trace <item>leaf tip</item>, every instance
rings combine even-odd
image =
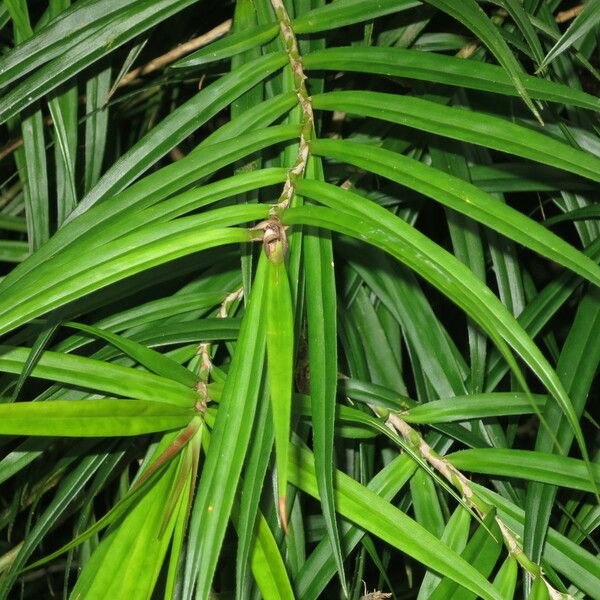
[[[286,506],[287,504],[287,499],[285,495],[279,497],[278,504],[280,523],[283,530],[286,535],[289,535],[289,531]]]

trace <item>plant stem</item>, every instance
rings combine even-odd
[[[212,368],[211,351],[211,342],[203,342],[199,344],[196,354],[200,356],[199,377],[199,381],[197,389],[198,393],[202,396],[205,402],[208,402],[207,382]],[[223,301],[217,314],[217,318],[227,318],[231,305],[236,301],[243,297],[243,287],[240,287],[227,295]]]
[[[399,433],[412,448],[417,453],[454,486],[461,494],[466,503],[475,510],[482,520],[495,508],[491,505],[479,498],[471,486],[468,478],[446,459],[431,448],[418,432],[405,422],[398,414],[390,412],[386,421],[386,425]],[[569,594],[565,594],[555,589],[544,577],[542,568],[527,557],[518,538],[497,514],[495,519],[503,538],[504,543],[508,551],[517,561],[524,570],[534,579],[541,578],[546,586],[552,600],[571,600],[574,598]]]
[[[292,74],[294,88],[302,115],[298,153],[294,165],[288,169],[283,189],[278,202],[271,210],[272,216],[278,216],[290,205],[295,189],[297,179],[304,174],[307,164],[310,150],[309,145],[314,132],[314,120],[312,103],[305,84],[306,77],[295,34],[293,30],[289,16],[282,0],[270,0],[279,23],[285,51],[288,56]]]

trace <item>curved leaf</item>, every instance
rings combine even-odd
[[[562,169],[595,181],[600,181],[600,158],[543,134],[501,118],[460,108],[452,107],[415,97],[366,91],[350,91],[348,92],[332,92],[314,96],[313,101],[315,108],[341,111],[385,120],[467,142],[481,145]]]
[[[312,70],[323,70],[360,72],[410,78],[512,96],[518,94],[511,79],[501,67],[438,54],[397,48],[367,47],[339,47],[315,51],[307,55],[303,60],[305,67]],[[600,99],[592,95],[567,86],[536,77],[521,75],[523,84],[532,98],[574,105],[596,111],[600,110]]]
[[[441,423],[491,417],[526,414],[534,412],[532,401],[540,411],[545,407],[546,397],[541,395],[531,395],[516,393],[491,393],[489,394],[474,394],[469,396],[457,397],[429,402],[410,409],[402,413],[402,419],[409,423],[424,424]]]
[[[567,30],[550,50],[539,67],[543,68],[555,59],[600,23],[600,4],[595,0],[590,0],[584,4],[584,9],[570,25]]]
[[[336,215],[330,211],[316,207],[306,207],[287,210],[286,223],[300,222],[322,226],[365,240],[384,249],[426,278],[466,311],[488,334],[501,351],[515,373],[519,373],[518,367],[507,350],[504,340],[521,356],[554,397],[569,421],[583,455],[587,459],[587,451],[579,422],[567,393],[551,366],[523,329],[485,285],[464,265],[407,224],[378,206],[366,206],[362,197],[320,182],[303,180],[299,185],[299,191],[323,203],[326,201],[341,212]],[[347,213],[351,206],[355,215]]]
[[[501,600],[501,596],[479,572],[446,545],[416,522],[379,496],[341,472],[336,471],[336,503],[340,513],[363,528],[427,566],[447,576],[483,598],[494,600]],[[306,492],[318,498],[313,458],[308,450],[295,446],[290,454],[292,461],[290,475],[292,482]]]
[[[346,141],[321,139],[313,142],[312,149],[314,153],[345,161],[378,174],[418,191],[518,242],[535,251],[571,269],[589,280],[596,285],[600,285],[600,267],[584,255],[555,235],[550,236],[545,228],[467,182],[397,153],[381,148],[369,147],[369,152],[365,154],[364,145]]]
[[[458,452],[448,455],[447,459],[460,470],[511,477],[518,477],[586,491],[595,491],[594,487],[589,480],[589,472],[585,463],[578,459],[552,454],[524,450],[488,448],[489,449],[471,449]],[[596,482],[600,482],[600,465],[593,465],[594,474]]]

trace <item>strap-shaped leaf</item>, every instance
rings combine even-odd
[[[590,492],[594,492],[594,487],[589,480],[589,472],[584,462],[577,459],[558,455],[517,449],[484,448],[459,451],[447,456],[448,460],[460,470],[510,477],[516,476],[533,480]],[[596,483],[600,484],[600,465],[593,465]]]
[[[590,0],[584,5],[584,9],[570,25],[567,30],[550,50],[539,67],[543,68],[559,56],[600,23],[600,3],[596,0]]]
[[[427,566],[447,576],[483,598],[494,600],[500,600],[501,596],[477,570],[446,545],[411,518],[379,496],[341,472],[336,471],[336,499],[338,512],[361,527]],[[314,497],[318,497],[313,456],[307,449],[296,446],[290,454],[292,460],[290,474],[293,483]]]
[[[263,295],[265,291],[267,259],[263,255],[260,261],[231,364],[219,404],[219,409],[192,511],[183,582],[182,597],[188,600],[194,597],[207,597],[211,585],[233,504],[252,429],[261,382],[265,348],[265,327]]]
[[[519,374],[519,368],[507,349],[506,342],[520,355],[557,401],[566,416],[585,459],[589,461],[584,439],[579,422],[567,393],[547,360],[514,318],[491,291],[461,262],[404,222],[384,209],[369,203],[366,207],[364,198],[322,182],[303,180],[298,185],[298,192],[336,208],[337,213],[317,207],[306,207],[289,210],[286,216],[286,223],[302,222],[329,228],[362,239],[387,251],[427,279],[457,304],[487,332],[515,373]]]
[[[477,38],[485,44],[506,71],[518,93],[535,116],[540,119],[538,111],[532,101],[523,81],[524,70],[506,43],[499,30],[475,0],[463,0],[459,3],[448,0],[424,0],[429,4],[450,15],[456,19],[475,34]]]
[[[55,283],[42,290],[33,278],[27,278],[27,284],[2,297],[5,302],[0,302],[0,332],[4,333],[48,311],[91,292],[139,272],[189,254],[217,246],[251,240],[251,235],[246,229],[219,229],[200,231],[192,224],[198,218],[189,216],[167,226],[161,225],[125,237],[104,246],[102,252],[93,253],[81,258],[79,264],[67,259],[72,269],[69,278],[60,279],[66,275],[64,264],[58,260],[52,261],[39,268],[37,275]],[[251,214],[248,220],[261,218],[267,210],[251,206]],[[20,306],[10,305],[16,301]]]
[[[120,526],[107,534],[82,571],[73,590],[73,596],[98,600],[107,596],[115,598],[128,598],[140,600],[151,595],[171,540],[171,535],[180,505],[185,499],[185,494],[180,494],[176,501],[177,507],[165,525],[164,520],[164,508],[172,498],[174,482],[180,474],[181,462],[175,459],[168,467],[166,471],[143,496],[140,500],[124,517]],[[127,577],[126,573],[144,573],[144,577]]]
[[[197,377],[188,370],[172,359],[153,350],[133,340],[96,327],[78,323],[68,322],[66,326],[88,333],[111,344],[138,362],[152,372],[163,377],[174,380],[186,386],[193,388],[197,382]]]
[[[328,538],[322,539],[316,548],[308,557],[294,582],[294,588],[298,596],[306,600],[316,600],[320,598],[326,585],[336,572],[336,565]],[[406,485],[416,468],[416,463],[406,455],[400,455],[375,475],[366,487],[381,498],[389,501]],[[341,528],[343,548],[347,554],[358,544],[364,535],[364,530],[347,522],[342,522]]]
[[[509,14],[523,35],[536,62],[539,66],[544,58],[542,45],[532,24],[529,15],[519,0],[496,0]]]
[[[529,395],[515,392],[509,393],[498,392],[487,394],[475,394],[429,402],[407,410],[402,415],[403,420],[410,423],[421,424],[443,423],[471,419],[478,419],[495,416],[503,416],[533,413],[532,402],[537,406],[538,410],[542,410],[546,402],[546,397],[542,395]]]
[[[393,13],[419,6],[420,2],[415,0],[380,0],[375,3],[370,0],[338,0],[337,2],[324,5],[302,14],[296,19],[292,20],[292,28],[298,34],[314,33],[336,29],[340,27],[366,21]],[[172,68],[186,68],[195,67],[234,56],[249,49],[270,41],[276,36],[279,30],[278,25],[269,23],[248,30],[236,32],[196,52],[174,64]]]
[[[288,453],[290,437],[293,376],[294,338],[294,320],[291,296],[287,272],[283,255],[268,261],[266,288],[265,292],[267,369],[274,430],[278,489],[279,515],[283,528],[288,531],[286,505],[288,473]]]
[[[461,558],[467,562],[485,577],[489,577],[503,549],[500,531],[494,518],[495,514],[492,510],[486,517],[485,521],[476,529],[461,553]],[[445,576],[431,595],[431,600],[440,600],[464,598],[474,599],[474,594],[469,593],[459,586],[457,582]]]
[[[278,25],[269,23],[264,25],[243,30],[232,33],[225,38],[214,43],[193,53],[189,56],[175,63],[171,68],[175,69],[180,68],[190,68],[229,58],[237,55],[273,40],[279,31]]]
[[[557,372],[567,388],[573,401],[575,411],[581,415],[585,408],[585,403],[592,388],[600,357],[600,351],[597,340],[600,330],[600,299],[596,290],[584,297],[578,309],[557,364]],[[525,504],[526,528],[523,547],[534,560],[541,557],[557,489],[535,482],[529,482]],[[558,413],[556,405],[548,404],[543,413],[546,420],[554,425],[556,436],[561,445],[563,453],[568,453],[572,442],[572,434],[565,421],[564,417]],[[535,450],[543,453],[556,452],[551,435],[544,431],[539,431],[536,439]]]
[[[45,509],[29,532],[8,570],[0,581],[0,598],[4,600],[10,597],[10,591],[19,571],[25,564],[28,559],[37,548],[40,542],[56,522],[75,501],[83,494],[85,487],[96,472],[106,462],[110,461],[110,446],[102,451],[86,455],[78,463],[71,467]],[[81,450],[90,452],[84,445]]]
[[[389,76],[410,78],[512,96],[518,94],[508,74],[501,67],[481,62],[474,63],[463,59],[432,53],[396,48],[374,47],[347,47],[329,48],[312,52],[303,59],[304,65],[307,69],[374,73]],[[532,98],[574,105],[596,111],[600,110],[600,99],[576,89],[540,78],[521,74],[523,83]]]
[[[157,401],[125,399],[103,399],[101,400],[30,402],[20,402],[12,404],[0,404],[0,435],[7,435],[90,437],[113,437],[132,436],[163,431],[185,427],[195,414],[194,408]]]
[[[306,278],[306,299],[310,378],[310,392],[312,412],[313,446],[318,467],[317,480],[329,540],[332,546],[342,584],[345,585],[345,581],[338,528],[335,517],[334,482],[334,429],[337,375],[337,342],[336,303],[332,241],[329,232],[314,228],[303,231],[304,259],[307,271]]]
[[[81,201],[69,218],[73,218],[84,212],[101,199],[120,191],[135,180],[160,158],[204,123],[226,107],[236,98],[285,64],[286,56],[282,53],[274,53],[249,62],[234,73],[227,74],[197,94],[173,112],[118,160],[109,171],[105,173],[98,183]]]
[[[315,96],[313,100],[315,108],[341,111],[385,120],[421,130],[498,150],[571,172],[594,181],[600,181],[600,158],[588,152],[583,151],[549,136],[501,118],[477,112],[449,106],[414,97],[366,91],[350,91],[346,92],[332,92]]]
[[[192,388],[157,375],[132,368],[75,355],[47,351],[42,354],[31,372],[31,376],[43,378],[97,390],[110,394],[168,403],[186,407],[193,406],[197,398],[196,393]],[[18,374],[28,359],[31,348],[0,346],[0,371]]]
[[[54,29],[51,38],[54,44],[53,50],[57,57],[33,73],[3,96],[0,102],[0,122],[4,122],[29,106],[34,101],[70,79],[71,77],[108,54],[115,48],[130,40],[191,4],[193,0],[141,0],[130,10],[124,13],[115,13],[108,19],[103,22],[101,28],[96,28],[94,21],[87,23],[88,27],[79,33],[75,45],[63,53],[64,33]],[[12,65],[12,76],[18,76],[20,66],[27,57],[30,47],[24,47],[16,63]],[[49,39],[38,40],[34,37],[31,42],[33,46],[45,44]],[[27,68],[33,68],[30,63]]]
[[[23,148],[16,149],[15,158],[17,169],[24,184],[24,194],[29,250],[33,251],[40,247],[48,238],[50,233],[50,201],[47,160],[45,149],[45,140],[43,118],[40,105],[35,105],[30,115],[24,115],[20,120],[20,127],[23,140]],[[6,8],[13,22],[13,38],[16,45],[34,36],[30,19],[28,5],[24,0],[9,0],[6,4]]]
[[[390,179],[426,195],[459,212],[485,225],[515,241],[569,268],[595,284],[600,286],[600,267],[584,255],[555,235],[550,235],[544,227],[469,183],[400,154],[381,148],[369,147],[368,155],[363,145],[347,141],[345,140],[315,140],[311,149],[317,154],[345,161]]]
[[[247,134],[234,140],[227,140],[213,145],[147,176],[120,194],[108,199],[65,225],[41,248],[19,267],[14,269],[0,284],[0,289],[3,293],[39,265],[46,263],[51,257],[66,250],[76,241],[79,245],[78,254],[95,245],[102,245],[115,238],[132,232],[127,226],[130,216],[154,205],[200,179],[254,152],[278,143],[296,138],[299,130],[294,126],[276,126]],[[180,195],[181,206],[175,198],[172,203],[174,211],[178,206],[185,214],[187,202],[196,202],[196,207],[237,192],[236,183],[226,178],[205,188]],[[262,179],[265,183],[271,181],[271,176],[267,172]],[[170,211],[165,209],[159,214],[166,215]],[[235,180],[241,183],[241,189],[245,189],[245,184]],[[256,183],[256,174],[251,179]]]
[[[102,23],[102,19],[109,18],[126,8],[123,3],[118,0],[96,0],[77,4],[62,12],[39,30],[34,37],[21,44],[10,53],[3,57],[1,63],[0,86],[4,86],[10,83],[15,79],[21,77],[80,42],[80,33],[86,37],[96,30]]]
[[[544,548],[543,557],[547,564],[568,578],[577,582],[577,587],[592,597],[596,596],[600,585],[600,565],[596,556],[582,547],[576,544],[554,529],[549,529]],[[478,496],[497,507],[499,516],[515,534],[522,538],[524,533],[523,527],[524,517],[524,512],[513,503],[500,495],[477,484],[473,483],[474,488]]]

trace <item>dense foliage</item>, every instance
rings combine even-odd
[[[548,0],[238,0],[233,3],[203,0],[4,0],[0,5],[0,232],[0,452],[0,599],[300,598],[431,599],[600,598],[600,565],[594,533],[600,523],[596,371],[600,360],[600,276],[598,71],[600,2]]]

